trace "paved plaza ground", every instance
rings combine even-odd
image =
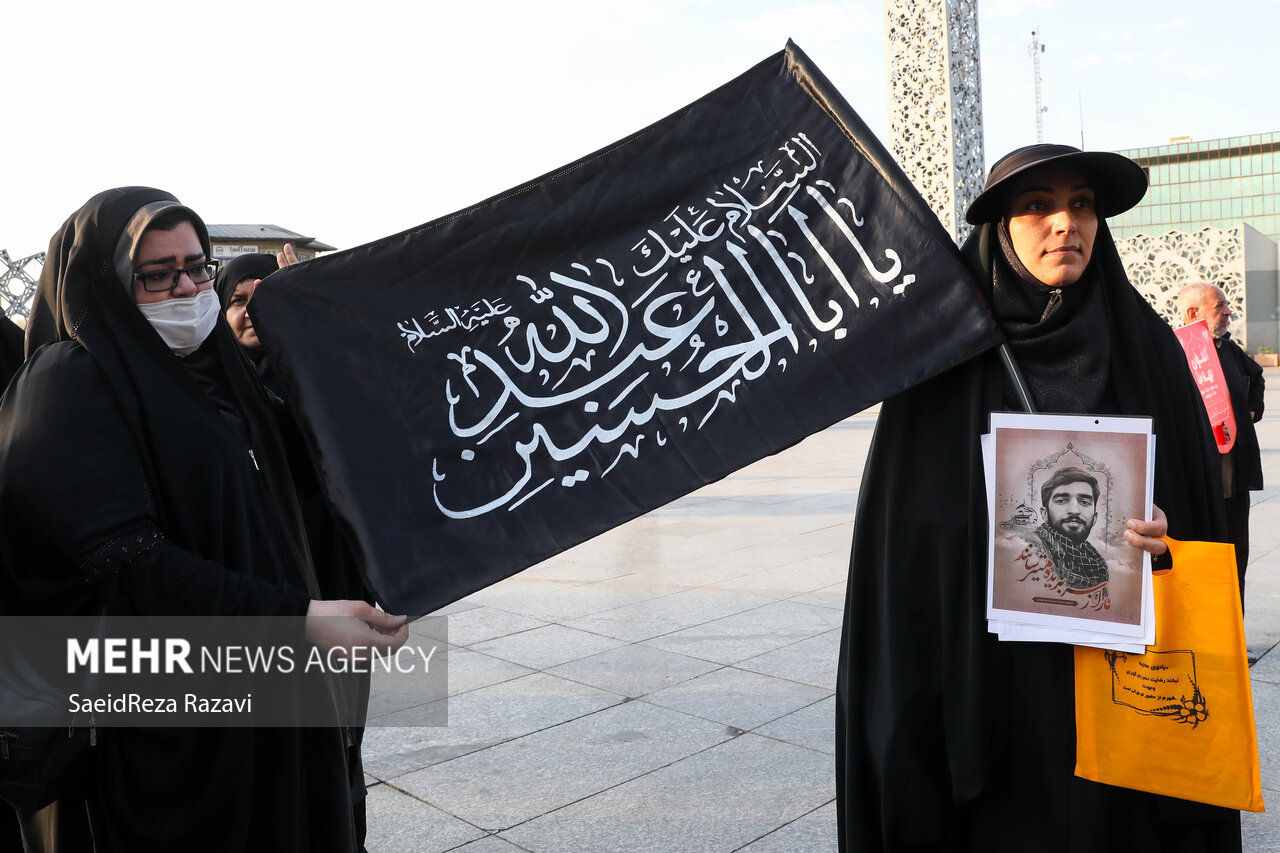
[[[854,505],[875,420],[875,409],[859,414],[779,454],[448,607],[449,726],[411,729],[393,724],[412,718],[411,699],[396,693],[375,695],[364,748],[369,790],[369,850],[373,853],[627,853],[817,853],[835,850],[833,694]],[[1259,430],[1268,489],[1254,494],[1246,625],[1260,743],[1264,793],[1273,813],[1243,816],[1245,851],[1280,851],[1280,615],[1280,370],[1268,369],[1268,413]]]

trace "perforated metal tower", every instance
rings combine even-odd
[[[962,243],[971,230],[962,215],[984,184],[984,166],[977,0],[884,0],[891,152],[955,240]]]

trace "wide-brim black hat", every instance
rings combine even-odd
[[[966,220],[974,225],[997,221],[1004,215],[1013,178],[1030,170],[1050,165],[1070,167],[1087,178],[1095,191],[1095,208],[1100,216],[1110,217],[1130,209],[1142,199],[1148,187],[1148,178],[1143,168],[1129,158],[1110,152],[1086,152],[1070,146],[1054,144],[1037,144],[1017,149],[1000,159],[991,169],[983,192],[976,197],[966,212]]]

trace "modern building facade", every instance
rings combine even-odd
[[[1140,205],[1108,221],[1132,282],[1174,326],[1181,324],[1173,304],[1182,285],[1207,280],[1224,289],[1235,315],[1232,325],[1233,336],[1251,351],[1280,350],[1280,152],[1280,132],[1275,132],[1120,151],[1144,167],[1151,186]]]
[[[1178,292],[1184,285],[1202,281],[1212,282],[1223,289],[1234,315],[1231,325],[1232,338],[1251,352],[1280,350],[1280,252],[1276,243],[1244,222],[1227,228],[1207,227],[1192,232],[1171,230],[1158,234],[1138,233],[1115,242],[1131,282],[1155,309],[1175,328],[1183,323],[1175,305]]]
[[[1115,237],[1123,239],[1138,233],[1161,233],[1171,230],[1193,232],[1208,226],[1225,227],[1243,221],[1273,241],[1280,241],[1280,131],[1235,137],[1119,151],[1144,167],[1152,184],[1144,200],[1133,209],[1108,221]]]

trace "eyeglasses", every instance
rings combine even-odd
[[[171,291],[178,285],[180,277],[185,274],[193,284],[202,284],[215,279],[219,261],[210,260],[179,269],[170,269],[134,274],[134,279],[140,280],[146,292],[162,292]]]

